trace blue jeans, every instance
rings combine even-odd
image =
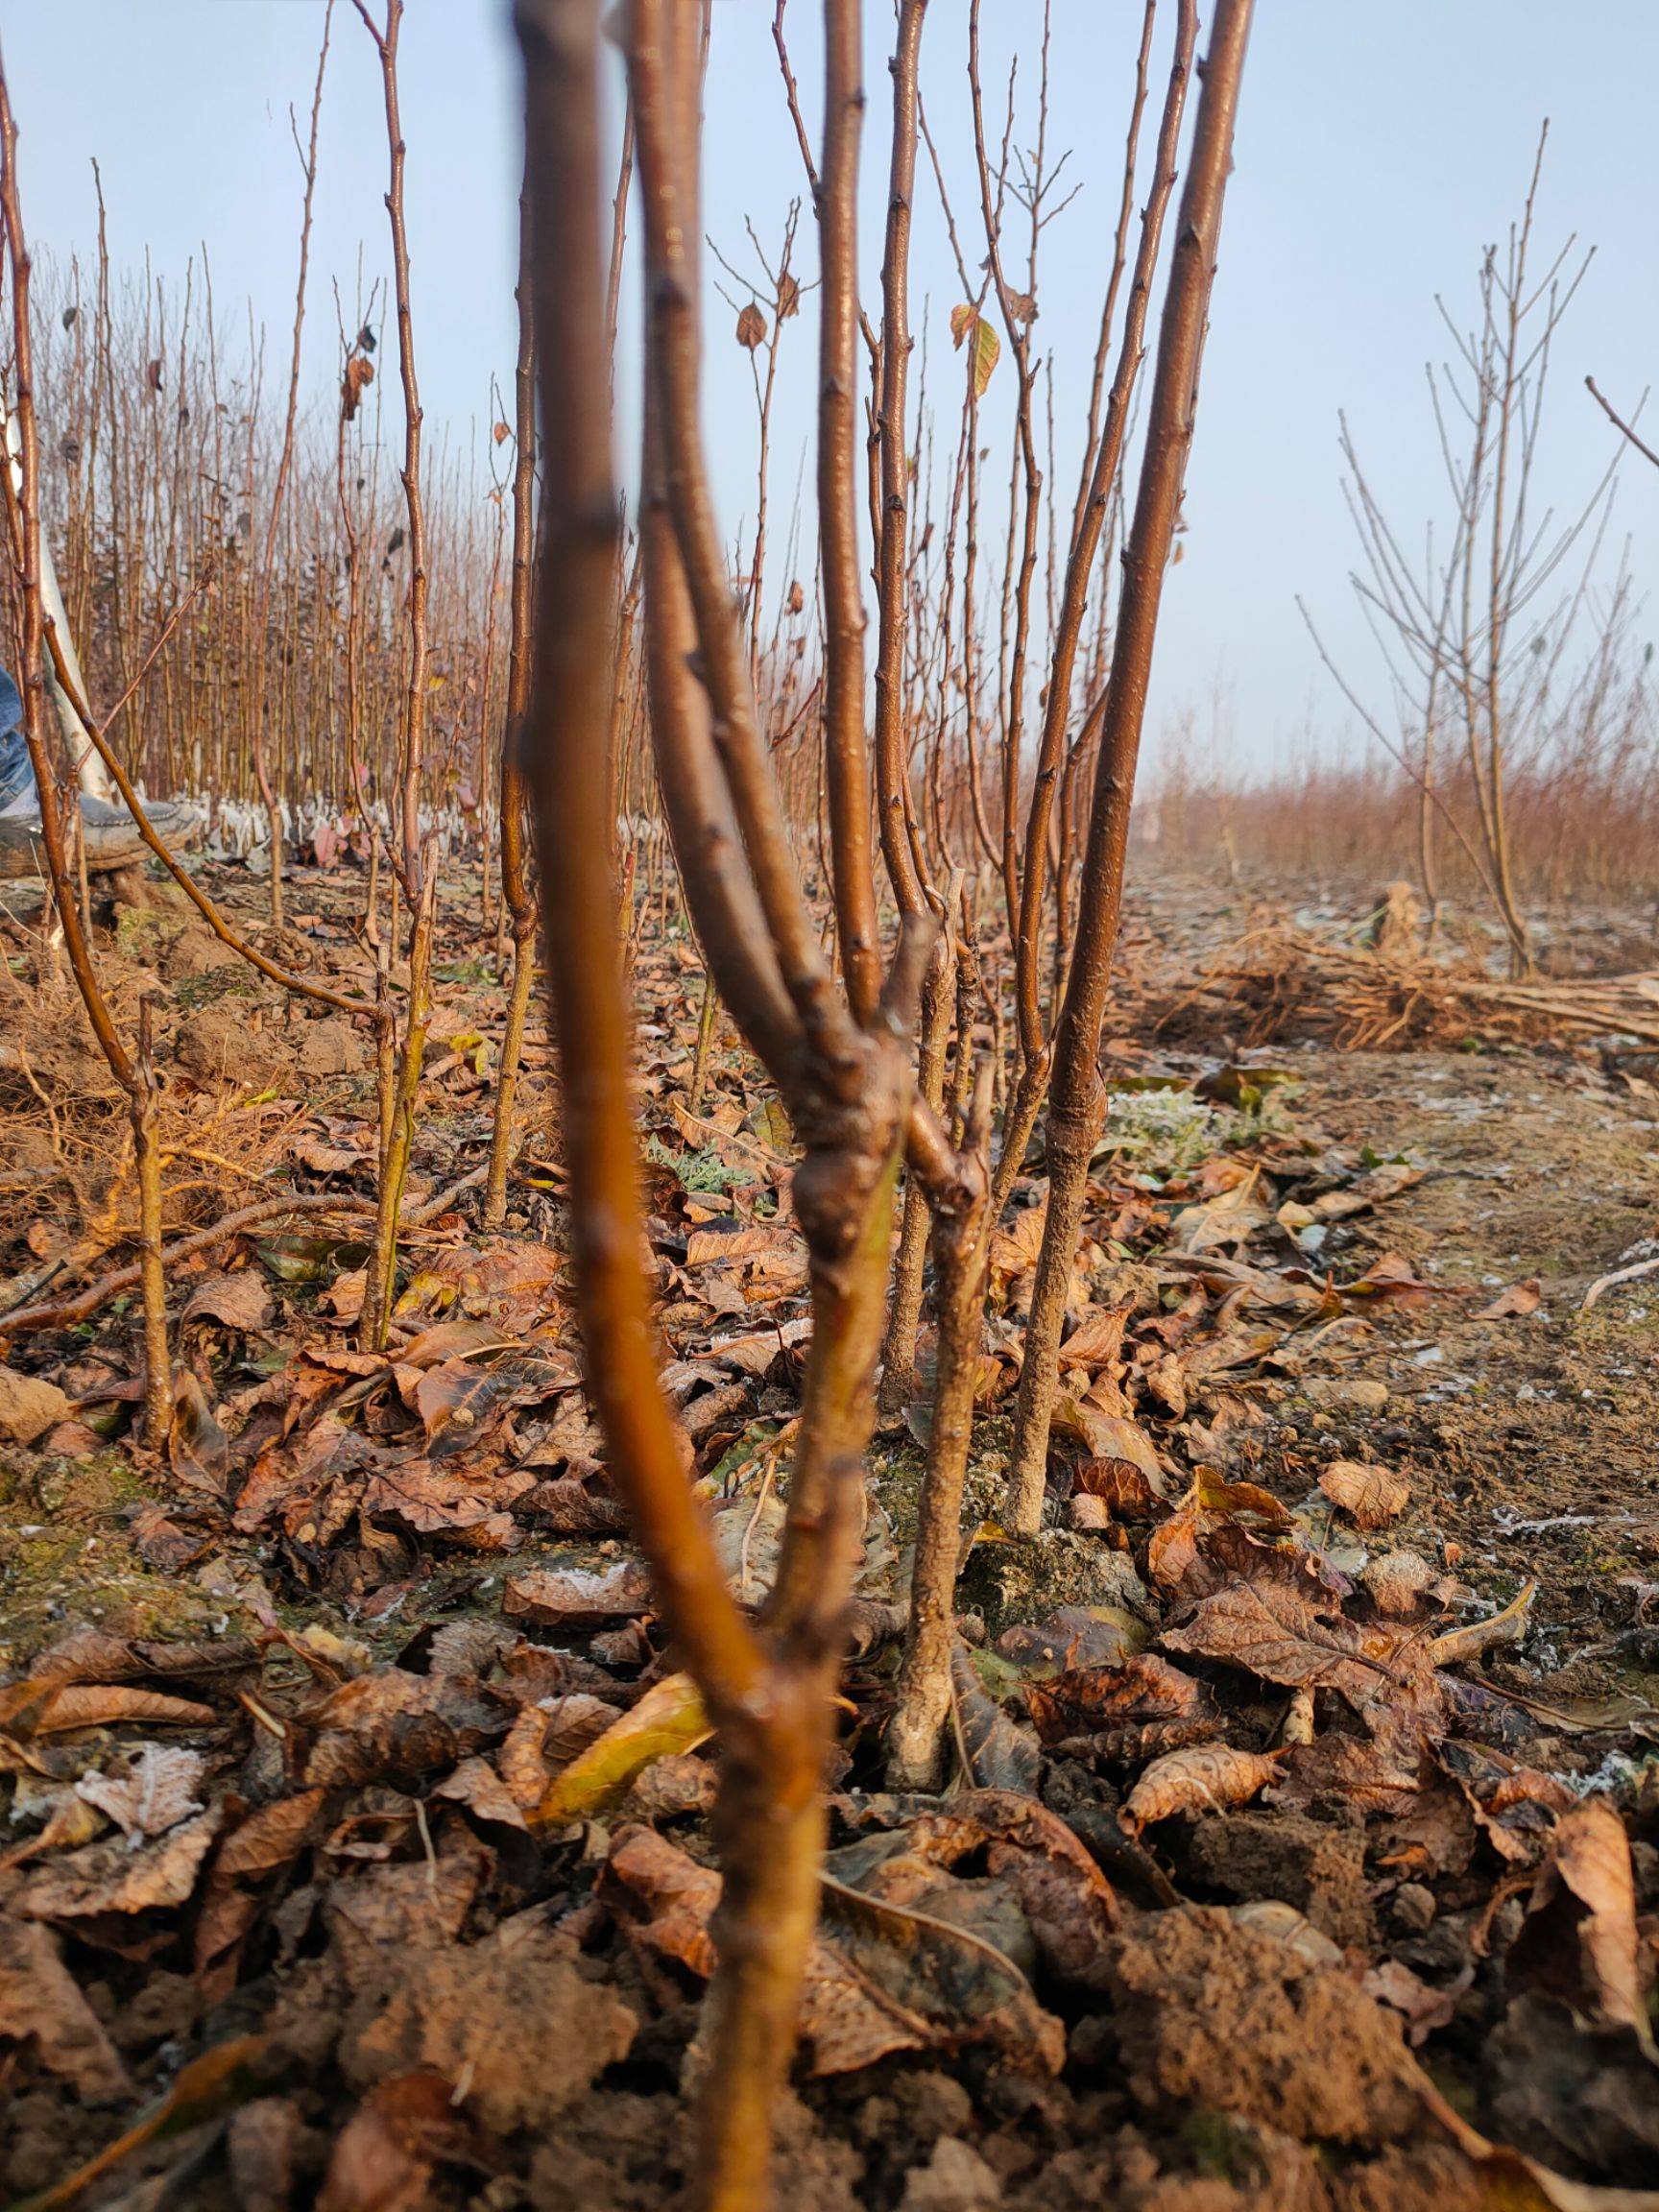
[[[33,773],[22,732],[22,701],[17,685],[8,671],[0,666],[0,812],[18,801],[31,799],[35,792]]]

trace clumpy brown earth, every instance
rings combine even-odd
[[[1650,2027],[1659,1925],[1659,1273],[1585,1294],[1659,1235],[1659,1094],[1620,1044],[1474,1035],[1454,1049],[1347,1053],[1294,1032],[1249,1050],[1217,1001],[1201,1035],[1165,1018],[1198,958],[1249,919],[1191,890],[1154,887],[1137,907],[1135,969],[1065,1346],[1049,1530],[1014,1545],[996,1522],[1043,1189],[1037,1157],[994,1251],[956,1677],[958,1774],[940,1800],[886,1794],[880,1768],[926,1401],[877,1439],[824,1902],[780,2151],[779,2202],[815,2212],[1385,2212],[1658,2202],[1659,2085]],[[164,1455],[135,1441],[136,1317],[119,1297],[76,1329],[15,1336],[0,1384],[0,2201],[83,2179],[86,2206],[659,2212],[685,2193],[716,1874],[707,1826],[718,1759],[661,1638],[587,1409],[562,1262],[556,1100],[538,1046],[507,1234],[483,1234],[470,1189],[411,1238],[390,1353],[355,1349],[373,1083],[349,1025],[291,1013],[162,905],[106,934],[118,1000],[159,989],[176,1227],[192,1227],[271,1187],[342,1202],[235,1238],[178,1269],[170,1288],[184,1414]],[[771,1573],[805,1332],[784,1134],[724,1036],[705,1098],[689,1097],[700,979],[682,937],[647,930],[636,950],[646,1171],[669,1385],[733,1576],[754,1602]],[[132,1216],[119,1128],[61,985],[17,957],[0,1042],[11,1290],[92,1280]],[[483,1160],[502,992],[464,875],[451,901],[417,1183],[441,1194]],[[287,956],[352,980],[358,883],[298,871]]]

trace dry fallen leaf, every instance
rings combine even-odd
[[[34,2043],[42,2065],[70,2083],[83,2102],[91,2104],[122,2103],[132,2094],[132,2082],[105,2030],[60,1957],[56,1938],[44,1926],[0,1914],[0,2040]]]
[[[104,1773],[86,1773],[77,1784],[78,1794],[114,1821],[131,1840],[139,1841],[164,1834],[203,1807],[196,1793],[204,1772],[204,1762],[199,1753],[183,1747],[146,1743],[138,1747],[126,1774],[117,1778]]]
[[[687,1674],[676,1673],[654,1685],[632,1709],[616,1719],[564,1768],[530,1815],[534,1826],[565,1823],[587,1816],[620,1797],[637,1775],[659,1757],[689,1751],[711,1733],[700,1695]]]
[[[0,1723],[22,1737],[66,1733],[125,1723],[143,1726],[205,1725],[217,1719],[211,1707],[158,1692],[128,1686],[79,1682],[45,1683],[37,1677],[0,1693]]]
[[[1592,2020],[1632,2029],[1650,2056],[1656,2056],[1642,1988],[1633,1874],[1629,1845],[1619,1815],[1605,1798],[1590,1797],[1561,1815],[1555,1825],[1550,1855],[1528,1902],[1527,1921],[1509,1954],[1509,1973],[1545,1988]]]
[[[1028,2068],[1056,2073],[1065,2056],[1061,2025],[1038,2006],[1022,1974],[997,1946],[964,1927],[824,1878],[820,1927],[808,1956],[800,2015],[805,2070],[812,2078],[855,2072],[889,2054],[989,2045]],[[720,1900],[721,1879],[649,1828],[627,1827],[613,1839],[602,1887],[644,1964],[669,1960],[705,1980],[712,1970],[715,1955],[709,1926]],[[948,1889],[951,1878],[938,1874],[938,1887]]]
[[[32,1920],[69,1920],[108,1912],[137,1912],[184,1903],[194,1889],[197,1875],[223,1819],[217,1807],[170,1829],[165,1835],[134,1849],[124,1837],[89,1844],[34,1871],[11,1904],[11,1910]]]
[[[1399,1517],[1409,1502],[1409,1486],[1404,1478],[1379,1465],[1360,1461],[1335,1460],[1319,1477],[1319,1489],[1361,1529],[1369,1532],[1387,1526]]]
[[[258,1332],[272,1316],[272,1303],[262,1272],[251,1266],[229,1273],[220,1272],[206,1275],[198,1284],[185,1304],[180,1318],[183,1322],[211,1318],[226,1327],[245,1332]]]
[[[1487,1306],[1473,1312],[1471,1318],[1478,1320],[1492,1320],[1516,1317],[1527,1317],[1536,1313],[1542,1302],[1542,1288],[1540,1279],[1534,1277],[1523,1280],[1503,1290]]]
[[[1282,1754],[1257,1754],[1212,1743],[1176,1749],[1152,1762],[1138,1781],[1118,1818],[1130,1835],[1139,1835],[1144,1827],[1182,1814],[1219,1810],[1227,1806],[1245,1803],[1277,1777]]]
[[[1434,1638],[1427,1647],[1430,1659],[1437,1669],[1462,1663],[1501,1645],[1519,1641],[1525,1632],[1538,1587],[1537,1580],[1528,1581],[1515,1599],[1497,1614]]]

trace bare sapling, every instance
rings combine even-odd
[[[518,335],[515,383],[515,460],[512,488],[513,540],[508,676],[499,778],[499,823],[501,887],[512,936],[512,976],[499,1057],[483,1214],[486,1227],[499,1228],[505,1218],[514,1118],[535,968],[536,901],[528,866],[526,798],[516,739],[530,695],[536,453],[535,354],[529,192],[527,181],[519,199],[519,256],[517,293]]]
[[[1099,404],[1128,249],[1141,120],[1146,98],[1153,10],[1143,15],[1125,152],[1123,193],[1104,302],[1071,547],[1057,611],[1042,740],[1022,849],[982,842],[1002,885],[1014,952],[1016,1083],[1006,1101],[999,1160],[992,1173],[987,1128],[972,1115],[958,1168],[959,1207],[935,1208],[932,1236],[937,1349],[935,1398],[923,1480],[906,1640],[887,1745],[887,1774],[894,1788],[941,1788],[949,1763],[953,1608],[989,1239],[1007,1203],[1046,1094],[1052,1057],[1039,998],[1055,774],[1083,757],[1098,723],[1093,709],[1067,744],[1089,581],[1121,468],[1127,415],[1142,352],[1145,316],[1175,165],[1196,36],[1195,8],[1186,3],[1178,14],[1154,167],[1104,421]],[[1023,330],[1034,315],[1039,241],[1046,194],[1042,120],[1028,171],[1027,300],[1002,309],[1019,373],[1016,395],[1016,482],[1031,445],[1032,378]],[[1006,287],[997,238],[1007,156],[991,181],[980,131],[981,201],[991,245],[988,281]],[[965,1104],[971,1080],[971,1015],[965,1004],[958,1011],[954,1092]],[[1013,592],[1014,647],[1008,680],[1023,667],[1029,576]],[[1051,933],[1055,975],[1062,978],[1070,948],[1062,871]],[[895,1312],[909,1292],[909,1217],[901,1239]],[[965,416],[971,436],[978,379],[971,364]],[[1019,766],[1004,736],[1004,802]],[[971,17],[970,74],[978,112],[977,52]],[[972,601],[963,615],[965,668],[972,632]],[[928,1080],[928,1035],[925,1017],[922,1082]],[[972,477],[968,478],[970,549],[974,526]],[[1006,701],[1004,731],[1018,720],[1012,701]],[[1040,117],[1046,113],[1046,41]]]
[[[436,873],[428,866],[421,814],[428,675],[428,576],[425,513],[421,486],[421,409],[416,365],[404,187],[406,151],[398,108],[397,49],[405,0],[387,0],[384,28],[377,27],[365,0],[352,0],[374,44],[381,68],[391,171],[386,198],[393,252],[393,296],[404,416],[403,485],[409,564],[406,668],[397,753],[397,817],[392,843],[396,890],[400,890],[407,914],[406,993],[383,1134],[374,1238],[367,1267],[361,1335],[366,1348],[383,1348],[396,1290],[398,1217],[413,1147],[425,1046],[432,1013],[431,979],[437,892]]]
[[[1302,610],[1324,665],[1365,726],[1416,788],[1419,873],[1432,917],[1441,902],[1433,833],[1442,829],[1494,911],[1516,976],[1531,971],[1531,934],[1518,890],[1510,788],[1515,768],[1534,763],[1547,743],[1557,708],[1557,680],[1588,603],[1620,448],[1577,510],[1559,522],[1536,498],[1537,465],[1555,339],[1593,257],[1570,236],[1541,272],[1536,265],[1536,211],[1548,130],[1541,132],[1523,209],[1503,244],[1482,253],[1474,323],[1463,327],[1439,301],[1454,357],[1427,373],[1437,443],[1445,472],[1447,508],[1414,557],[1363,465],[1346,417],[1340,426],[1346,494],[1361,555],[1353,589],[1382,658],[1387,689],[1404,719],[1388,722],[1329,651],[1306,607]],[[1581,574],[1559,578],[1581,550]]]
[[[23,704],[23,733],[38,796],[41,845],[66,952],[93,1034],[118,1086],[127,1096],[139,1194],[144,1367],[144,1437],[154,1450],[164,1446],[172,1424],[173,1393],[161,1250],[162,1180],[148,999],[141,1006],[136,1048],[129,1049],[116,1027],[86,934],[64,831],[56,767],[47,746],[45,622],[41,579],[40,475],[30,317],[31,262],[24,230],[17,170],[17,131],[4,67],[0,64],[0,204],[11,278],[17,458],[1,468],[15,581],[16,636],[14,649]]]
[[[290,120],[304,180],[299,260],[283,437],[267,521],[256,632],[262,661],[267,653],[273,578],[295,443],[314,197],[317,177],[320,114],[332,21],[333,0],[326,0],[307,142],[302,148],[291,113]],[[279,931],[283,924],[284,827],[281,795],[272,777],[269,751],[270,688],[262,685],[253,703],[252,760],[267,816],[270,843],[270,893],[272,927]]]
[[[1054,1066],[1046,1121],[1048,1198],[1021,1375],[1006,1516],[1012,1529],[1030,1536],[1041,1528],[1051,1423],[1059,1378],[1059,1349],[1080,1232],[1090,1160],[1103,1125],[1105,1101],[1098,1058],[1120,914],[1130,807],[1165,574],[1169,561],[1194,424],[1199,371],[1253,0],[1219,0],[1211,34],[1161,326],[1139,489],[1125,552],[1121,598],[1103,714],[1077,921],[1067,985],[1054,1034]]]
[[[625,28],[645,222],[647,372],[641,513],[644,630],[657,772],[688,909],[729,1012],[778,1085],[801,1144],[793,1203],[808,1252],[813,1332],[776,1583],[756,1624],[735,1605],[686,1482],[655,1368],[627,1089],[626,1026],[602,747],[619,530],[609,458],[609,391],[599,252],[597,0],[522,0],[544,470],[532,709],[526,724],[526,774],[535,791],[546,938],[562,1067],[580,1307],[594,1401],[674,1641],[702,1690],[725,1754],[714,1827],[724,1876],[705,2036],[699,2201],[731,2212],[765,2201],[772,2109],[789,2062],[825,1834],[821,1781],[857,1545],[895,1180],[913,1103],[908,1034],[931,932],[905,927],[884,974],[877,923],[857,555],[855,187],[862,96],[858,9],[830,0],[821,193],[820,538],[829,622],[825,681],[832,876],[844,989],[831,974],[792,858],[709,492],[700,433],[696,183],[701,78],[702,11],[683,0],[637,0]]]

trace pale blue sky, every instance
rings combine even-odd
[[[1632,0],[1259,0],[1188,501],[1188,555],[1170,577],[1153,694],[1153,726],[1224,679],[1235,706],[1239,757],[1267,761],[1313,719],[1336,739],[1347,716],[1317,669],[1293,602],[1301,592],[1358,667],[1364,647],[1348,604],[1349,529],[1338,488],[1336,411],[1343,406],[1392,513],[1407,535],[1434,509],[1438,466],[1421,370],[1441,348],[1433,297],[1468,303],[1480,251],[1518,208],[1540,120],[1552,119],[1539,229],[1551,245],[1575,228],[1599,252],[1560,341],[1543,466],[1548,493],[1569,506],[1605,466],[1612,435],[1581,388],[1586,370],[1626,406],[1659,374],[1659,181],[1651,95],[1659,77],[1659,5]],[[308,107],[324,0],[0,0],[0,24],[20,128],[26,215],[36,247],[88,257],[96,232],[89,156],[102,162],[115,260],[177,276],[204,242],[229,329],[249,295],[285,355],[301,183],[286,109]],[[492,376],[509,380],[517,134],[515,59],[502,0],[409,0],[402,59],[413,280],[426,416],[457,443],[486,435]],[[1050,142],[1083,190],[1047,235],[1037,335],[1054,355],[1059,481],[1068,505],[1117,193],[1139,0],[1055,0]],[[352,299],[360,241],[371,276],[386,264],[384,136],[375,57],[349,0],[338,0],[323,126],[306,382],[330,391],[337,367],[330,277]],[[706,226],[738,261],[747,211],[770,248],[802,178],[770,42],[771,0],[715,0],[706,180]],[[924,86],[971,260],[977,260],[965,76],[967,0],[933,0],[924,40]],[[716,304],[708,420],[725,521],[734,530],[752,511],[753,406],[747,367]],[[941,396],[955,277],[924,154],[913,287]],[[783,533],[809,422],[811,303],[788,333],[776,435],[775,528]],[[871,0],[864,287],[876,296],[885,169],[887,7]],[[1036,87],[1039,0],[983,0],[987,100],[998,112],[1009,56],[1019,47],[1022,95]],[[1615,527],[1644,590],[1659,579],[1659,472],[1635,461],[1623,472]],[[791,0],[793,53],[814,133],[820,100],[813,0]],[[993,475],[1003,476],[1009,378],[1001,372],[986,405]],[[801,228],[804,275],[816,259],[809,214]]]

